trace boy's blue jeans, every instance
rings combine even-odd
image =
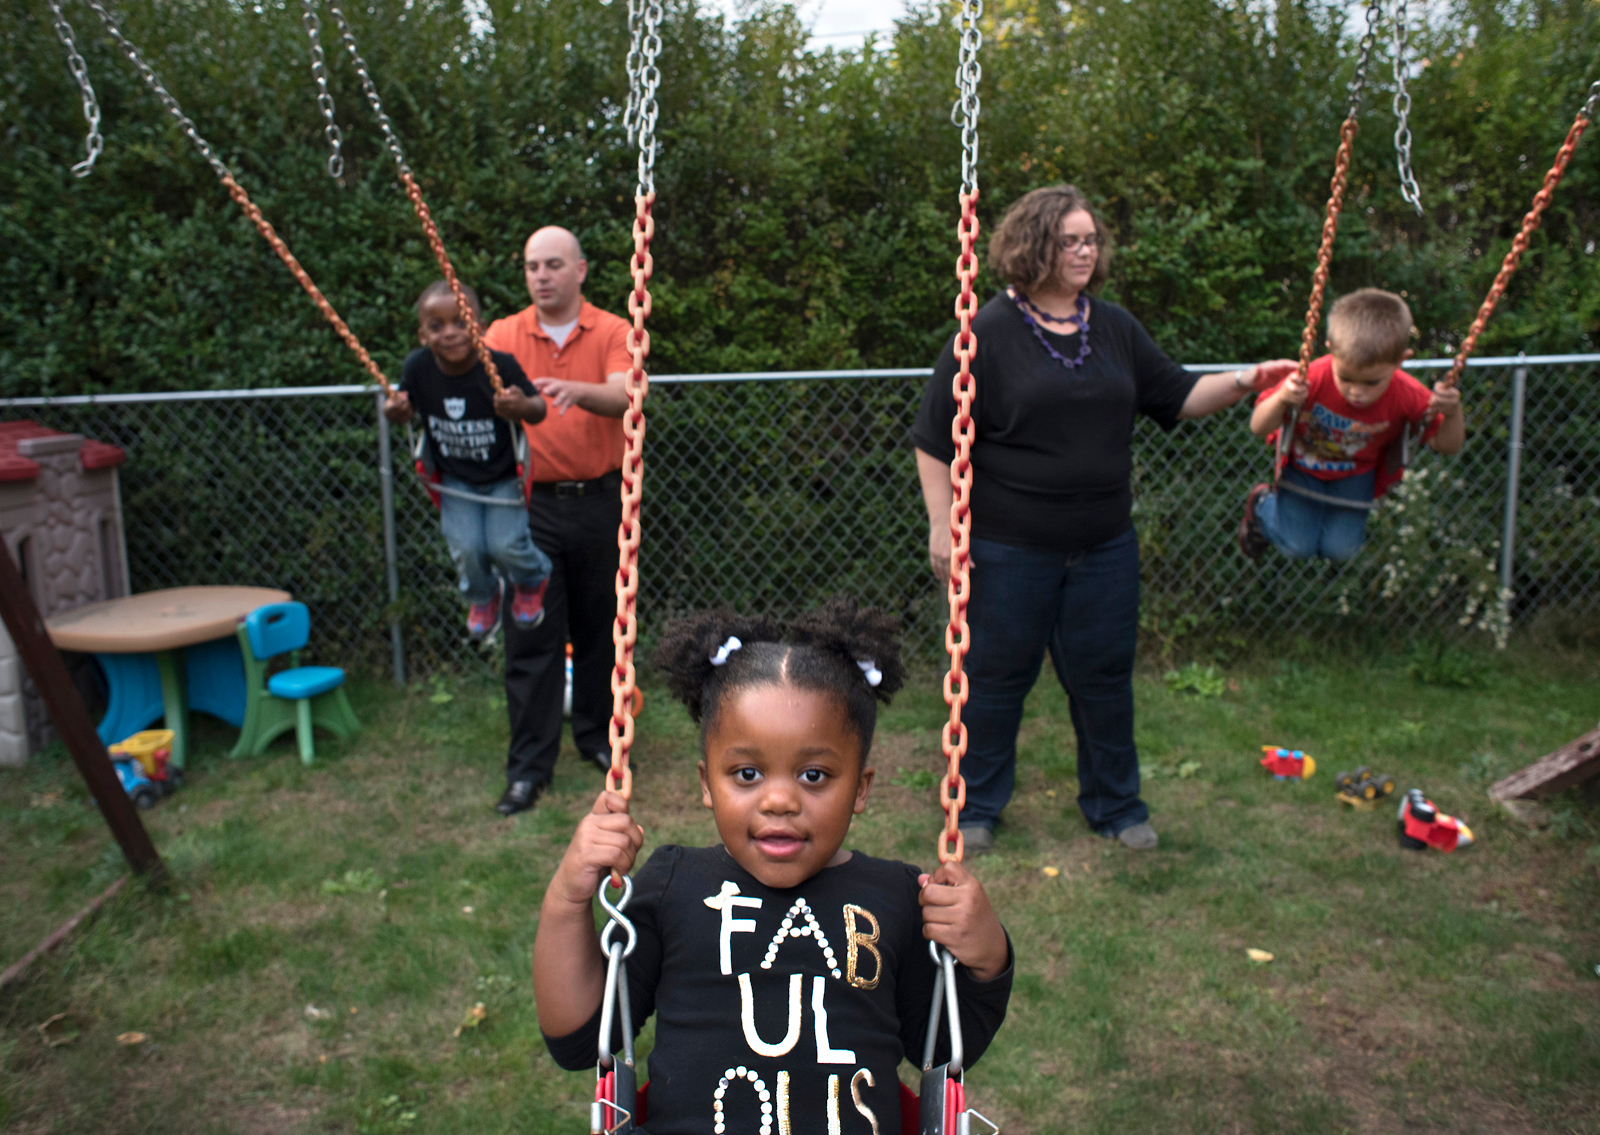
[[[1366,539],[1367,510],[1326,504],[1299,496],[1291,492],[1273,492],[1263,496],[1255,508],[1263,534],[1286,555],[1295,558],[1320,557],[1341,562],[1353,558]],[[1375,472],[1333,480],[1321,480],[1291,466],[1284,468],[1283,479],[1325,495],[1355,501],[1374,500]]]
[[[973,645],[964,665],[972,691],[964,713],[969,747],[961,767],[967,783],[967,800],[960,822],[993,828],[1014,790],[1017,738],[1025,700],[1038,678],[1047,648],[1067,695],[1077,740],[1078,803],[1091,828],[1109,836],[1148,819],[1148,809],[1139,797],[1140,776],[1134,740],[1132,674],[1136,648],[1140,576],[1138,537],[1132,529],[1079,556],[1022,549],[981,539],[973,539],[972,597],[967,610]]]
[[[441,495],[441,523],[445,540],[458,571],[460,591],[470,604],[489,603],[496,595],[495,569],[514,586],[536,586],[550,575],[552,563],[532,539],[519,481],[514,477],[489,485],[474,485],[446,475],[441,479],[444,487],[489,499],[509,501],[515,504],[480,504],[450,495]]]

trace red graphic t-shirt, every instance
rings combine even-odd
[[[1387,390],[1375,403],[1356,408],[1340,394],[1334,380],[1332,355],[1326,355],[1311,362],[1308,372],[1308,393],[1297,419],[1289,459],[1294,467],[1318,479],[1331,481],[1364,474],[1376,468],[1375,498],[1383,495],[1400,477],[1400,470],[1389,470],[1382,459],[1389,445],[1398,443],[1403,427],[1423,421],[1432,395],[1428,388],[1398,368]],[[1423,440],[1430,439],[1442,423],[1442,414],[1435,414],[1424,429]],[[1277,390],[1281,383],[1260,393],[1257,402],[1263,401]],[[1276,431],[1266,440],[1275,445]]]

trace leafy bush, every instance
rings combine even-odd
[[[1487,664],[1482,655],[1453,644],[1442,638],[1437,638],[1430,642],[1413,644],[1406,657],[1406,670],[1415,680],[1430,685],[1459,688],[1482,688],[1488,681]]]
[[[703,6],[671,4],[664,26],[653,346],[658,371],[926,364],[950,331],[958,145],[947,118],[956,45],[947,5],[917,2],[892,35],[857,52],[811,51],[795,7],[758,1],[730,20]],[[1307,0],[1265,6],[1179,0],[1164,4],[1049,5],[1006,0],[990,7],[984,56],[981,222],[986,232],[1019,193],[1050,181],[1075,180],[1104,208],[1118,238],[1108,296],[1131,307],[1172,355],[1190,361],[1282,355],[1294,351],[1353,52],[1343,5]],[[91,178],[72,178],[84,134],[78,98],[43,0],[24,0],[0,11],[1,113],[9,160],[0,166],[0,394],[311,384],[360,376],[341,346],[83,6],[68,6],[105,114],[106,150]],[[496,317],[525,306],[517,245],[536,223],[566,222],[588,243],[593,300],[622,309],[635,162],[619,121],[626,96],[625,6],[566,0],[481,4],[440,1],[350,9],[356,32],[456,263]],[[1397,195],[1385,50],[1372,69],[1333,268],[1332,291],[1382,282],[1411,298],[1426,354],[1457,343],[1580,100],[1600,42],[1600,7],[1582,2],[1478,1],[1434,11],[1415,37],[1414,152],[1428,212],[1417,218]],[[332,96],[345,134],[346,172],[331,181],[297,5],[158,1],[126,7],[125,29],[382,365],[392,373],[413,339],[409,304],[436,272],[347,61],[325,28]],[[1600,327],[1600,146],[1582,146],[1481,349],[1584,349]]]
[[[1192,692],[1199,696],[1211,698],[1221,697],[1226,689],[1226,678],[1214,665],[1191,662],[1180,669],[1167,671],[1164,675],[1164,681],[1167,687],[1175,692]]]

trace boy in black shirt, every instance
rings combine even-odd
[[[701,786],[704,804],[712,809],[722,845],[708,848],[661,847],[640,871],[626,912],[638,934],[626,966],[634,1030],[656,1015],[646,1131],[659,1135],[885,1132],[899,1130],[899,1062],[909,1053],[921,1060],[936,972],[925,937],[954,954],[967,1067],[981,1056],[1005,1016],[1013,971],[1009,941],[979,882],[958,863],[943,864],[931,878],[908,865],[842,850],[852,817],[864,810],[874,771],[867,764],[877,708],[903,681],[893,619],[839,597],[780,632],[774,623],[714,610],[669,625],[655,659],[702,728]],[[543,901],[534,954],[535,996],[548,1049],[561,1066],[574,1071],[596,1062],[606,967],[592,919],[592,897],[608,870],[629,871],[644,839],[620,796],[607,791],[581,822]],[[950,1059],[944,1043],[934,1063]]]
[[[421,348],[405,358],[400,386],[387,400],[383,411],[390,421],[404,423],[420,410],[427,443],[440,476],[441,527],[459,575],[459,587],[469,604],[469,633],[484,639],[498,627],[503,603],[502,577],[512,585],[512,620],[529,629],[542,623],[544,594],[553,565],[533,541],[517,476],[513,429],[544,419],[547,407],[511,354],[490,352],[504,388],[497,396],[473,345],[471,333],[446,280],[428,285],[417,302]],[[482,317],[475,291],[461,285],[481,326]]]

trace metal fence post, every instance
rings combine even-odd
[[[380,478],[387,585],[391,609],[399,602],[399,591],[394,489],[390,423],[383,412],[385,396],[381,390],[376,395],[377,418],[379,435]],[[405,663],[402,633],[399,616],[391,613],[390,630],[394,682],[398,688],[405,685]]]
[[[1510,430],[1507,457],[1507,481],[1503,527],[1500,571],[1502,591],[1510,591],[1512,587],[1521,455],[1523,444],[1524,409],[1527,372],[1524,353],[1519,352],[1518,365],[1513,372],[1513,385]]]

